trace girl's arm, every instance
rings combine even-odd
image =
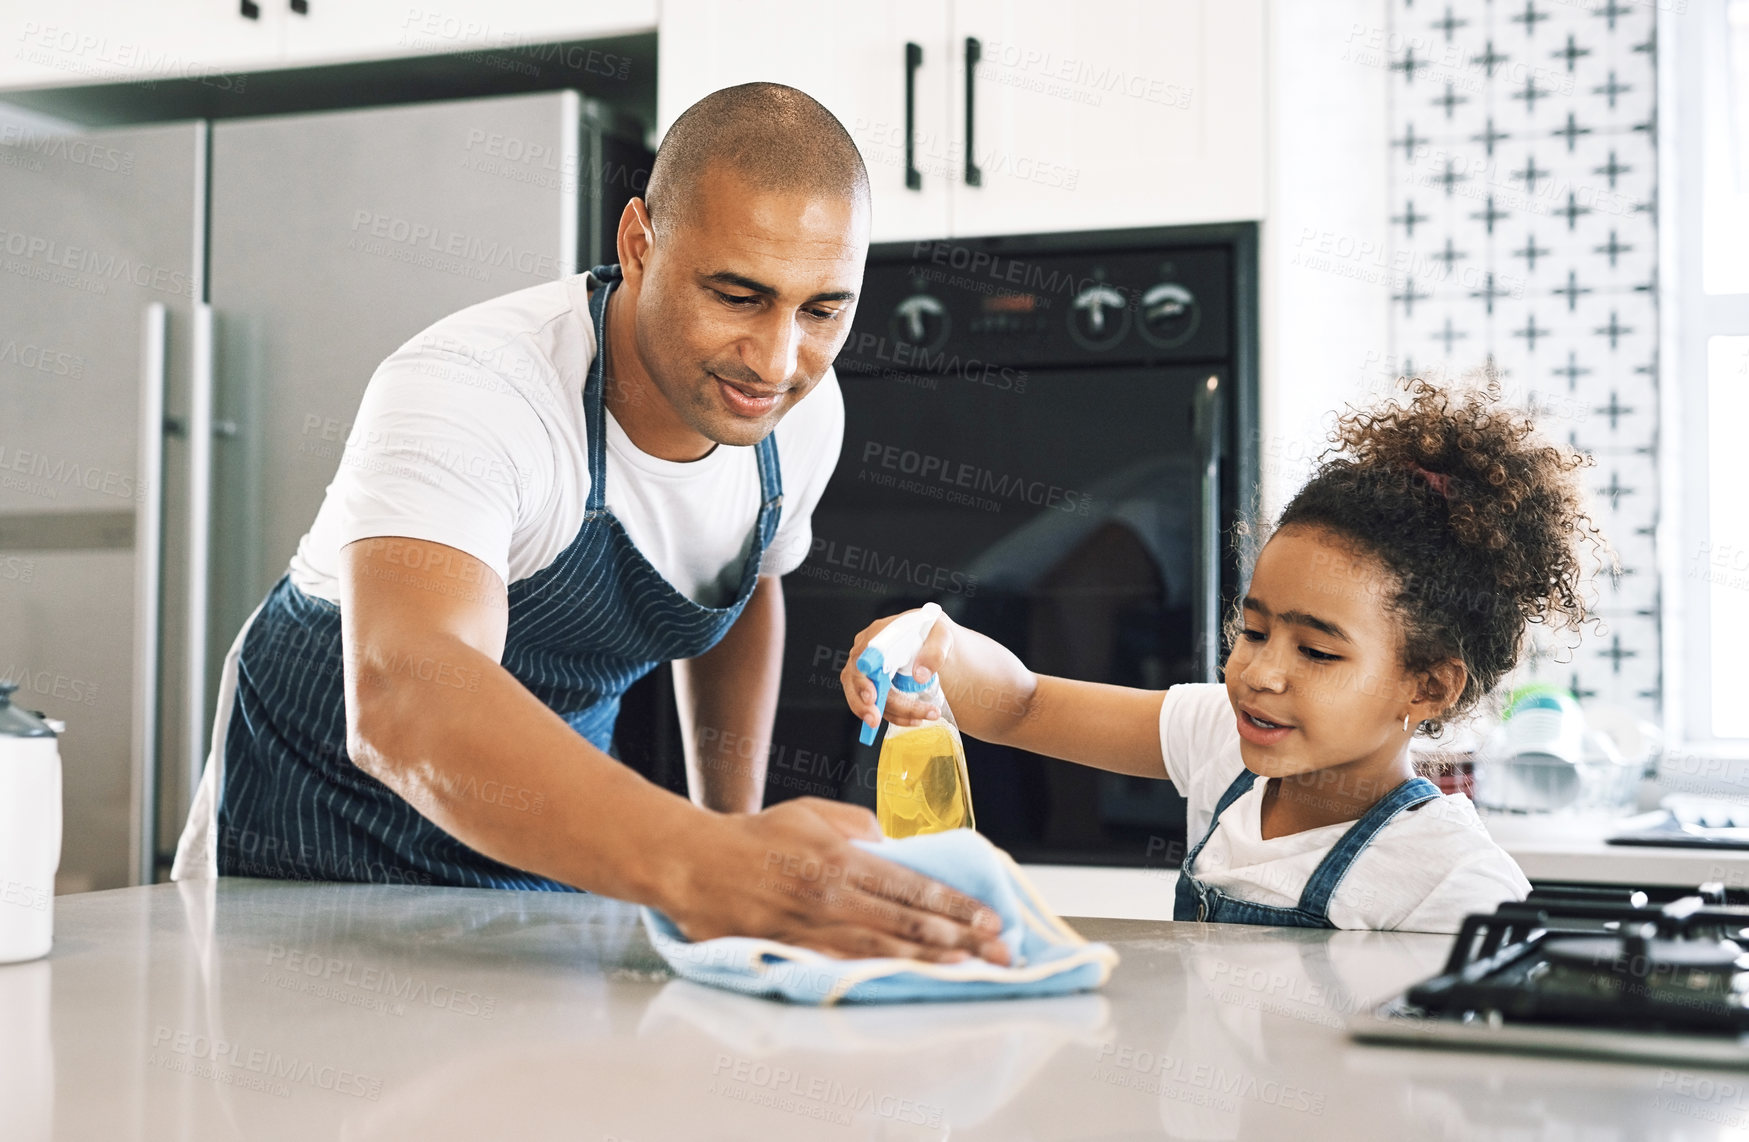
[[[1160,719],[1163,692],[1035,674],[1037,684],[1023,714],[1009,734],[993,742],[1126,775],[1163,779],[1167,777],[1161,748]]]
[[[1163,693],[1034,674],[1002,644],[941,616],[917,657],[915,676],[922,680],[939,672],[943,692],[961,730],[975,738],[1123,774],[1155,778],[1166,777],[1158,728]],[[874,685],[856,669],[856,660],[871,638],[897,616],[877,621],[858,634],[840,679],[851,710],[867,723],[878,724]],[[885,714],[893,724],[911,726],[931,717],[928,707],[917,697],[894,690],[889,692]]]

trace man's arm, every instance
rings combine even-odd
[[[771,732],[778,698],[785,630],[785,611],[781,579],[762,575],[740,616],[717,645],[696,658],[673,662],[677,706],[682,726],[689,788],[694,803],[724,812],[752,813],[762,805]]]
[[[692,940],[725,935],[763,936],[842,955],[914,955],[932,959],[960,958],[969,950],[1006,963],[1006,950],[994,937],[995,918],[975,900],[851,845],[848,838],[879,836],[871,814],[857,807],[804,798],[746,817],[709,812],[655,786],[586,741],[500,666],[509,618],[505,588],[493,570],[458,549],[423,541],[384,538],[355,541],[341,552],[341,597],[348,751],[355,764],[390,787],[434,823],[489,858],[572,885],[655,907],[667,913]]]

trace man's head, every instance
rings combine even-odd
[[[686,110],[669,129],[657,153],[644,198],[627,204],[617,239],[626,297],[635,307],[638,357],[650,380],[687,429],[720,444],[746,445],[758,442],[823,376],[848,335],[867,251],[870,209],[868,176],[853,140],[829,111],[798,89],[755,82],[715,92]]]

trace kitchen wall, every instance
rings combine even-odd
[[[1367,45],[1384,34],[1388,0],[1321,0],[1319,4],[1274,0],[1268,9],[1268,192],[1261,246],[1261,498],[1265,514],[1279,510],[1306,479],[1323,444],[1333,410],[1374,397],[1392,379],[1387,360],[1389,341],[1387,63]]]
[[[1396,371],[1465,371],[1492,359],[1511,398],[1537,407],[1549,434],[1595,456],[1596,464],[1585,474],[1597,519],[1621,558],[1621,577],[1599,583],[1596,611],[1605,624],[1570,651],[1543,637],[1520,675],[1557,682],[1581,697],[1657,720],[1663,700],[1660,664],[1661,595],[1653,539],[1658,517],[1658,353],[1654,5],[1613,0],[1532,0],[1513,4],[1460,0],[1442,5],[1391,0],[1381,38],[1368,46],[1389,66],[1390,358]]]

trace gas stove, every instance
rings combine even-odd
[[[1539,887],[1527,898],[1466,919],[1442,972],[1379,1008],[1350,1020],[1349,1031],[1356,1040],[1467,1049],[1684,1062],[1749,1069],[1749,908],[1729,902],[1722,884],[1706,884],[1688,894],[1657,901],[1646,890],[1567,885]]]

